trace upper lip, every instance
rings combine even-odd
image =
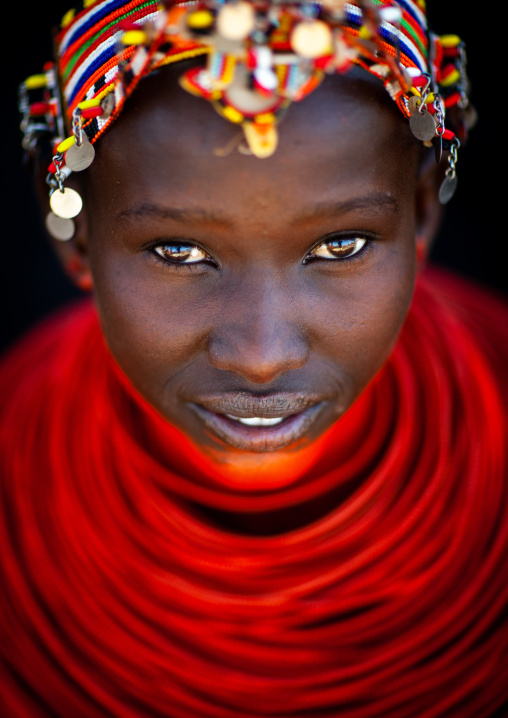
[[[259,395],[248,392],[229,392],[218,395],[202,397],[191,400],[191,403],[196,404],[214,413],[229,415],[239,418],[246,418],[255,417],[264,418],[287,417],[303,411],[323,400],[323,397],[312,396],[307,394],[283,392]]]

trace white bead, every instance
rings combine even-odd
[[[396,7],[383,7],[379,12],[382,19],[387,22],[392,23],[398,22],[401,18],[402,14],[400,8]]]
[[[254,53],[256,62],[256,66],[259,68],[271,68],[272,66],[273,57],[272,52],[270,48],[266,46],[259,46],[254,49]]]
[[[421,76],[422,72],[419,68],[409,66],[411,67],[406,67],[405,70],[409,75],[412,78]]]
[[[278,79],[275,73],[271,69],[262,67],[254,70],[254,76],[259,85],[265,89],[270,91],[276,89],[278,86]]]

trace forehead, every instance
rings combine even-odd
[[[273,157],[261,159],[246,154],[241,128],[222,119],[209,103],[189,95],[179,87],[178,78],[183,69],[172,67],[155,73],[142,81],[117,122],[99,142],[97,159],[89,172],[94,185],[106,186],[111,182],[115,182],[115,197],[118,202],[131,201],[134,192],[141,202],[164,201],[210,204],[260,204],[275,197],[282,208],[318,196],[324,201],[345,193],[354,196],[365,191],[365,187],[375,184],[379,191],[390,191],[414,177],[419,150],[406,121],[379,82],[357,67],[349,75],[328,77],[316,91],[299,103],[293,103],[279,126],[279,145]]]

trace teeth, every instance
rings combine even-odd
[[[282,422],[285,417],[268,418],[258,417],[239,418],[228,414],[228,418],[248,426],[273,426],[278,424]]]

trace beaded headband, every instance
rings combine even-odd
[[[415,137],[429,147],[434,146],[438,162],[443,149],[447,150],[449,166],[440,193],[440,201],[447,202],[455,192],[457,150],[471,123],[464,43],[455,35],[438,37],[428,30],[424,0],[322,0],[318,3],[307,0],[201,0],[188,2],[133,0],[84,0],[84,8],[78,13],[73,9],[65,15],[55,42],[57,60],[44,66],[44,73],[29,77],[20,87],[20,103],[24,148],[30,152],[42,138],[50,138],[54,153],[47,180],[50,187],[51,212],[46,223],[52,235],[65,240],[74,234],[73,218],[81,211],[82,201],[77,192],[63,186],[70,173],[88,168],[95,156],[94,144],[117,118],[140,79],[152,71],[181,60],[203,56],[203,63],[185,72],[179,80],[184,89],[211,102],[222,117],[241,126],[249,152],[260,158],[271,156],[277,147],[278,125],[290,103],[304,98],[320,84],[326,74],[344,73],[355,63],[379,79],[408,121]],[[444,124],[447,111],[453,118],[453,130]]]

